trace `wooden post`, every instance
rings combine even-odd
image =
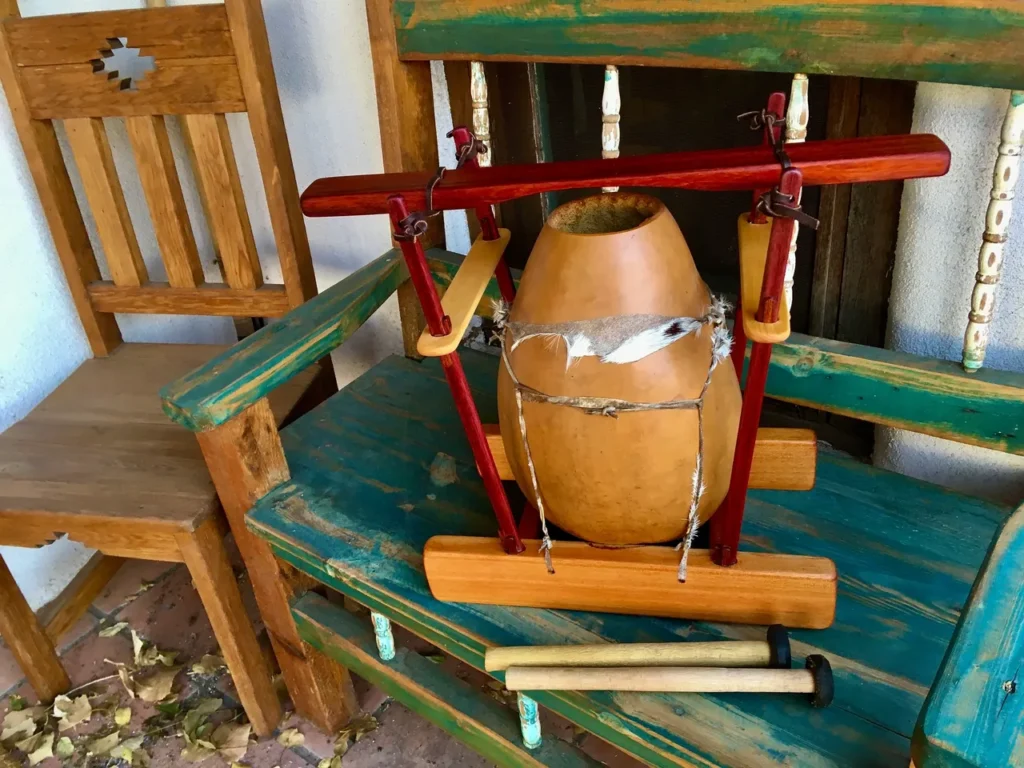
[[[602,159],[618,158],[621,136],[620,129],[620,120],[621,100],[618,68],[614,65],[607,65],[604,74],[604,87],[602,97]],[[602,187],[602,192],[618,192],[619,186]]]
[[[366,4],[376,91],[384,171],[390,173],[436,169],[439,163],[437,146],[430,65],[427,61],[403,62],[399,60],[390,0],[366,0]],[[413,285],[407,280],[398,290],[404,349],[408,357],[419,358],[415,345],[425,325]],[[424,249],[443,245],[444,234],[441,216],[430,221],[430,229],[421,239]]]
[[[1012,210],[1015,186],[1019,175],[1020,157],[1024,140],[1024,91],[1012,91],[1002,127],[990,199],[986,214],[986,226],[979,254],[975,286],[972,294],[968,325],[965,334],[963,352],[963,367],[967,373],[977,372],[983,365],[994,308],[996,288],[1000,279],[1005,246]]]
[[[809,117],[809,84],[807,75],[798,72],[793,78],[787,112],[785,137],[786,143],[801,143],[806,140]],[[784,284],[785,299],[788,310],[792,311],[794,277],[795,273],[797,242],[800,228],[795,226],[786,266]],[[796,203],[800,203],[799,198]]]
[[[358,711],[358,704],[348,670],[303,644],[290,611],[290,600],[316,586],[316,582],[276,559],[269,545],[248,531],[245,524],[245,515],[257,500],[290,476],[270,405],[265,398],[215,429],[196,435],[229,523],[251,579],[260,610],[296,710],[328,733],[335,731]]]

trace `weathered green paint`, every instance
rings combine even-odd
[[[845,2],[834,0],[793,0],[785,3],[762,0],[582,0],[506,0],[494,2],[459,0],[395,0],[394,17],[400,56],[407,59],[469,58],[491,60],[610,63],[842,75],[943,82],[1010,88],[1024,85],[1024,9],[1017,0],[911,0],[904,2]]]
[[[343,343],[381,306],[407,276],[399,250],[392,250],[363,267],[282,318],[258,331],[200,368],[163,388],[161,396],[165,413],[174,421],[194,431],[205,431],[224,423],[280,386]]]
[[[774,346],[766,392],[770,397],[868,421],[1012,453],[1024,455],[1024,375],[990,369],[968,374],[956,363],[792,333],[789,341]],[[447,252],[433,251],[430,262],[437,284],[443,287],[450,282],[462,257]],[[484,298],[491,301],[500,297],[493,279]]]
[[[1010,98],[1012,106],[1016,107],[1024,104],[1024,91],[1012,91]]]
[[[1024,766],[1024,636],[1024,595],[1020,592],[1024,581],[1024,510],[1022,506],[1004,523],[985,560],[924,708],[913,738],[913,749],[917,768],[986,768],[990,766]]]
[[[398,648],[393,659],[384,664],[377,656],[372,633],[363,621],[311,592],[297,600],[293,607],[293,615],[303,640],[356,673],[416,713],[448,732],[495,764],[512,768],[547,766],[551,768],[597,768],[600,764],[564,742],[550,736],[539,750],[528,750],[522,747],[517,714],[482,691],[457,678],[452,671],[405,648]]]
[[[1024,454],[1024,375],[987,369],[969,375],[956,363],[801,335],[793,333],[788,341],[774,346],[765,394],[770,397],[878,423],[1016,454]]]
[[[681,695],[548,692],[535,695],[539,703],[652,765],[838,766],[906,766],[913,727],[984,555],[1006,509],[825,453],[820,457],[817,485],[811,492],[751,492],[744,527],[744,549],[827,556],[835,560],[840,576],[836,623],[826,631],[794,630],[794,654],[824,653],[835,669],[837,696],[832,708],[814,712],[798,697],[743,695]],[[259,502],[248,517],[249,527],[272,544],[276,554],[316,579],[348,595],[481,670],[485,648],[496,645],[693,640],[757,636],[758,629],[639,617],[442,603],[431,597],[422,570],[422,544],[438,533],[494,536],[495,523],[438,362],[389,358],[281,433],[293,478]],[[483,420],[496,419],[496,357],[463,351],[463,363]],[[441,488],[430,481],[430,467],[439,451],[454,458],[457,481]]]

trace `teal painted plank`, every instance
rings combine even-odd
[[[164,411],[174,421],[194,431],[206,431],[226,422],[328,354],[351,336],[397,289],[406,276],[400,252],[392,250],[358,270],[276,322],[263,328],[195,371],[163,388],[161,395]]]
[[[392,660],[383,663],[377,655],[373,635],[365,621],[330,603],[318,595],[311,593],[300,598],[293,606],[293,614],[303,640],[358,674],[413,711],[427,719],[498,765],[519,768],[546,766],[553,768],[597,768],[600,764],[550,733],[538,749],[528,750],[523,747],[516,712],[456,677],[452,672],[406,648],[399,648]]]
[[[987,369],[969,375],[956,363],[793,333],[788,341],[774,346],[765,394],[770,397],[881,424],[1020,455],[1024,454],[1024,374]],[[448,285],[462,257],[435,250],[430,263],[439,287]],[[492,281],[484,298],[490,301],[498,299],[496,283]]]
[[[656,4],[639,0],[578,0],[469,2],[465,0],[395,0],[394,17],[400,56],[407,59],[439,59],[462,58],[546,62],[562,61],[826,74],[943,82],[1006,88],[1024,87],[1024,65],[1018,52],[1024,48],[1024,9],[1017,0],[924,0],[859,2],[832,0],[793,0],[785,2],[762,0],[661,0]]]
[[[917,768],[984,768],[988,766],[1024,766],[1024,629],[1024,514],[1023,506],[1008,519],[992,544],[923,711],[914,738],[914,754]]]
[[[812,713],[802,701],[770,696],[670,696],[614,694],[540,694],[537,701],[644,760],[657,765],[906,765],[910,734],[980,562],[1005,509],[826,454],[820,458],[818,486],[810,492],[753,492],[744,529],[745,548],[831,556],[841,573],[836,624],[827,631],[794,631],[795,654],[825,653],[834,664],[838,698],[831,709]],[[421,552],[427,537],[437,534],[494,535],[495,524],[438,364],[394,358],[385,361],[282,433],[293,479],[259,503],[250,516],[250,527],[269,540],[281,557],[479,668],[489,645],[613,641],[662,641],[757,636],[751,628],[621,616],[439,603],[430,596],[422,571]],[[462,359],[484,420],[494,420],[496,357],[465,352]],[[431,482],[430,467],[439,451],[452,456],[458,481],[442,487]]]

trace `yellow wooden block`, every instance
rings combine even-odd
[[[499,239],[488,241],[479,236],[472,246],[442,299],[442,308],[451,321],[451,330],[446,336],[433,336],[425,329],[417,343],[417,352],[425,357],[439,357],[455,351],[464,335],[500,259],[510,240],[509,229],[499,228]]]
[[[746,212],[739,217],[738,226],[741,286],[741,305],[744,331],[748,339],[755,342],[772,343],[779,343],[786,340],[790,334],[790,317],[789,308],[783,296],[778,320],[774,323],[765,323],[757,321],[755,317],[759,304],[771,226],[771,221],[761,224],[751,223]]]

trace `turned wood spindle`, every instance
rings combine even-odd
[[[996,288],[999,282],[1011,216],[1016,183],[1019,175],[1021,150],[1024,139],[1024,91],[1012,91],[1002,127],[990,199],[986,214],[986,225],[979,253],[975,287],[972,294],[968,325],[965,333],[962,364],[967,373],[976,372],[983,366],[995,301]]]
[[[488,151],[477,156],[477,162],[480,167],[488,167],[492,166],[493,150],[490,132],[490,125],[488,105],[488,89],[485,70],[483,62],[473,61],[470,64],[470,85],[472,109],[472,128],[474,135],[488,147]]]
[[[809,84],[807,74],[797,73],[793,77],[789,102],[787,111],[785,137],[786,143],[801,143],[806,140],[809,117],[809,105],[808,100]],[[785,271],[784,288],[786,306],[791,313],[793,298],[793,289],[796,261],[797,240],[799,233],[799,226],[794,229]]]
[[[621,100],[619,84],[619,73],[616,65],[607,65],[605,70],[602,100],[602,159],[619,158],[620,137],[620,120]],[[602,192],[618,192],[619,186],[602,187]]]

